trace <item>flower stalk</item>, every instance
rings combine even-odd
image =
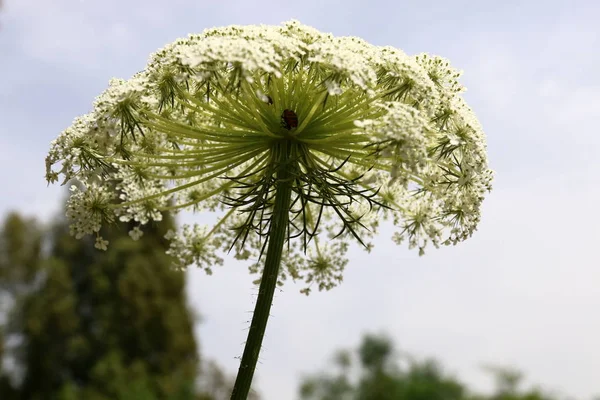
[[[282,148],[280,153],[281,159],[277,161],[280,166],[277,172],[277,181],[275,185],[275,197],[268,236],[268,243],[264,268],[261,278],[258,295],[247,339],[232,393],[231,400],[245,400],[248,395],[258,359],[269,316],[275,289],[277,284],[284,246],[287,239],[288,223],[292,190],[293,166],[290,149],[292,145],[290,141],[284,140],[280,147]]]

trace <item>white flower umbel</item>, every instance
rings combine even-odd
[[[214,227],[187,226],[167,236],[173,242],[169,251],[179,268],[195,263],[210,273],[212,266],[222,264],[221,251],[232,251],[237,259],[253,260],[250,270],[261,275],[259,295],[233,398],[245,398],[255,367],[275,287],[287,277],[307,282],[306,294],[314,283],[319,290],[329,290],[342,280],[348,246],[354,240],[369,251],[380,220],[389,219],[399,228],[393,238],[398,244],[404,240],[423,253],[427,245],[454,244],[469,237],[477,227],[483,195],[491,189],[492,172],[488,168],[485,137],[475,115],[460,96],[464,89],[458,81],[460,74],[440,57],[423,54],[411,57],[394,48],[373,46],[356,37],[337,38],[291,20],[281,26],[234,26],[212,29],[177,41],[152,55],[147,67],[128,81],[113,79],[108,89],[96,99],[92,113],[79,118],[53,142],[46,161],[48,182],[77,180],[82,188],[73,190],[68,210],[73,235],[98,234],[101,226],[116,220],[137,222],[130,236],[138,239],[145,225],[161,218],[161,211],[218,211],[221,217]],[[97,235],[97,247],[104,249],[109,244]]]

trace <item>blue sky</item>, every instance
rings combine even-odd
[[[63,190],[58,187],[45,187],[43,162],[50,143],[77,116],[90,110],[94,97],[104,89],[111,77],[128,77],[143,68],[150,53],[177,38],[212,27],[233,24],[276,24],[292,18],[337,35],[356,35],[376,45],[393,45],[408,53],[429,52],[449,58],[456,67],[465,71],[461,82],[469,89],[465,97],[477,114],[487,134],[491,166],[496,170],[495,188],[485,201],[482,223],[473,238],[459,246],[430,251],[423,257],[390,242],[390,229],[383,229],[372,254],[354,251],[342,285],[332,291],[304,297],[292,283],[277,292],[255,383],[266,399],[294,399],[299,375],[324,367],[334,349],[356,345],[364,332],[386,332],[396,340],[400,348],[417,356],[436,356],[449,370],[478,389],[490,389],[490,380],[479,366],[484,363],[519,366],[529,382],[584,399],[599,393],[600,349],[600,264],[597,249],[599,239],[600,151],[600,22],[600,1],[432,1],[425,2],[347,1],[258,1],[52,0],[6,0],[0,16],[0,175],[3,186],[0,213],[16,209],[46,221],[59,209]],[[189,274],[189,299],[204,319],[198,328],[202,352],[235,373],[256,293],[244,264],[230,260],[211,277],[192,269]]]

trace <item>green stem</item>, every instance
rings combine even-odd
[[[285,140],[280,147],[278,156],[273,157],[279,165],[277,177],[275,200],[269,233],[265,265],[261,279],[258,296],[236,380],[231,396],[231,400],[246,400],[248,395],[258,359],[271,308],[284,246],[286,238],[292,190],[291,167],[289,163],[290,150],[291,144]]]

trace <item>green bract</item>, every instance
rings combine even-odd
[[[105,248],[108,243],[99,236],[100,226],[115,220],[138,222],[131,236],[138,239],[145,224],[160,219],[160,211],[220,211],[220,219],[214,227],[183,226],[181,232],[170,232],[171,253],[180,268],[194,263],[207,270],[222,262],[219,252],[232,250],[237,258],[253,260],[252,272],[259,272],[262,267],[258,262],[272,231],[276,185],[284,178],[291,188],[289,211],[279,283],[288,275],[327,290],[341,280],[349,242],[357,241],[367,249],[381,219],[390,218],[398,228],[393,240],[424,250],[427,244],[454,244],[469,237],[476,228],[484,195],[491,187],[492,174],[488,167],[484,134],[473,113],[460,96],[464,89],[457,81],[460,74],[443,58],[422,54],[410,57],[396,48],[373,46],[356,37],[335,37],[291,21],[279,26],[235,26],[213,29],[181,39],[154,54],[146,68],[129,80],[112,80],[108,89],[98,97],[91,113],[79,118],[53,142],[47,161],[47,181],[56,182],[61,174],[65,182],[75,179],[81,184],[73,187],[68,209],[73,235],[97,234],[97,247]]]

